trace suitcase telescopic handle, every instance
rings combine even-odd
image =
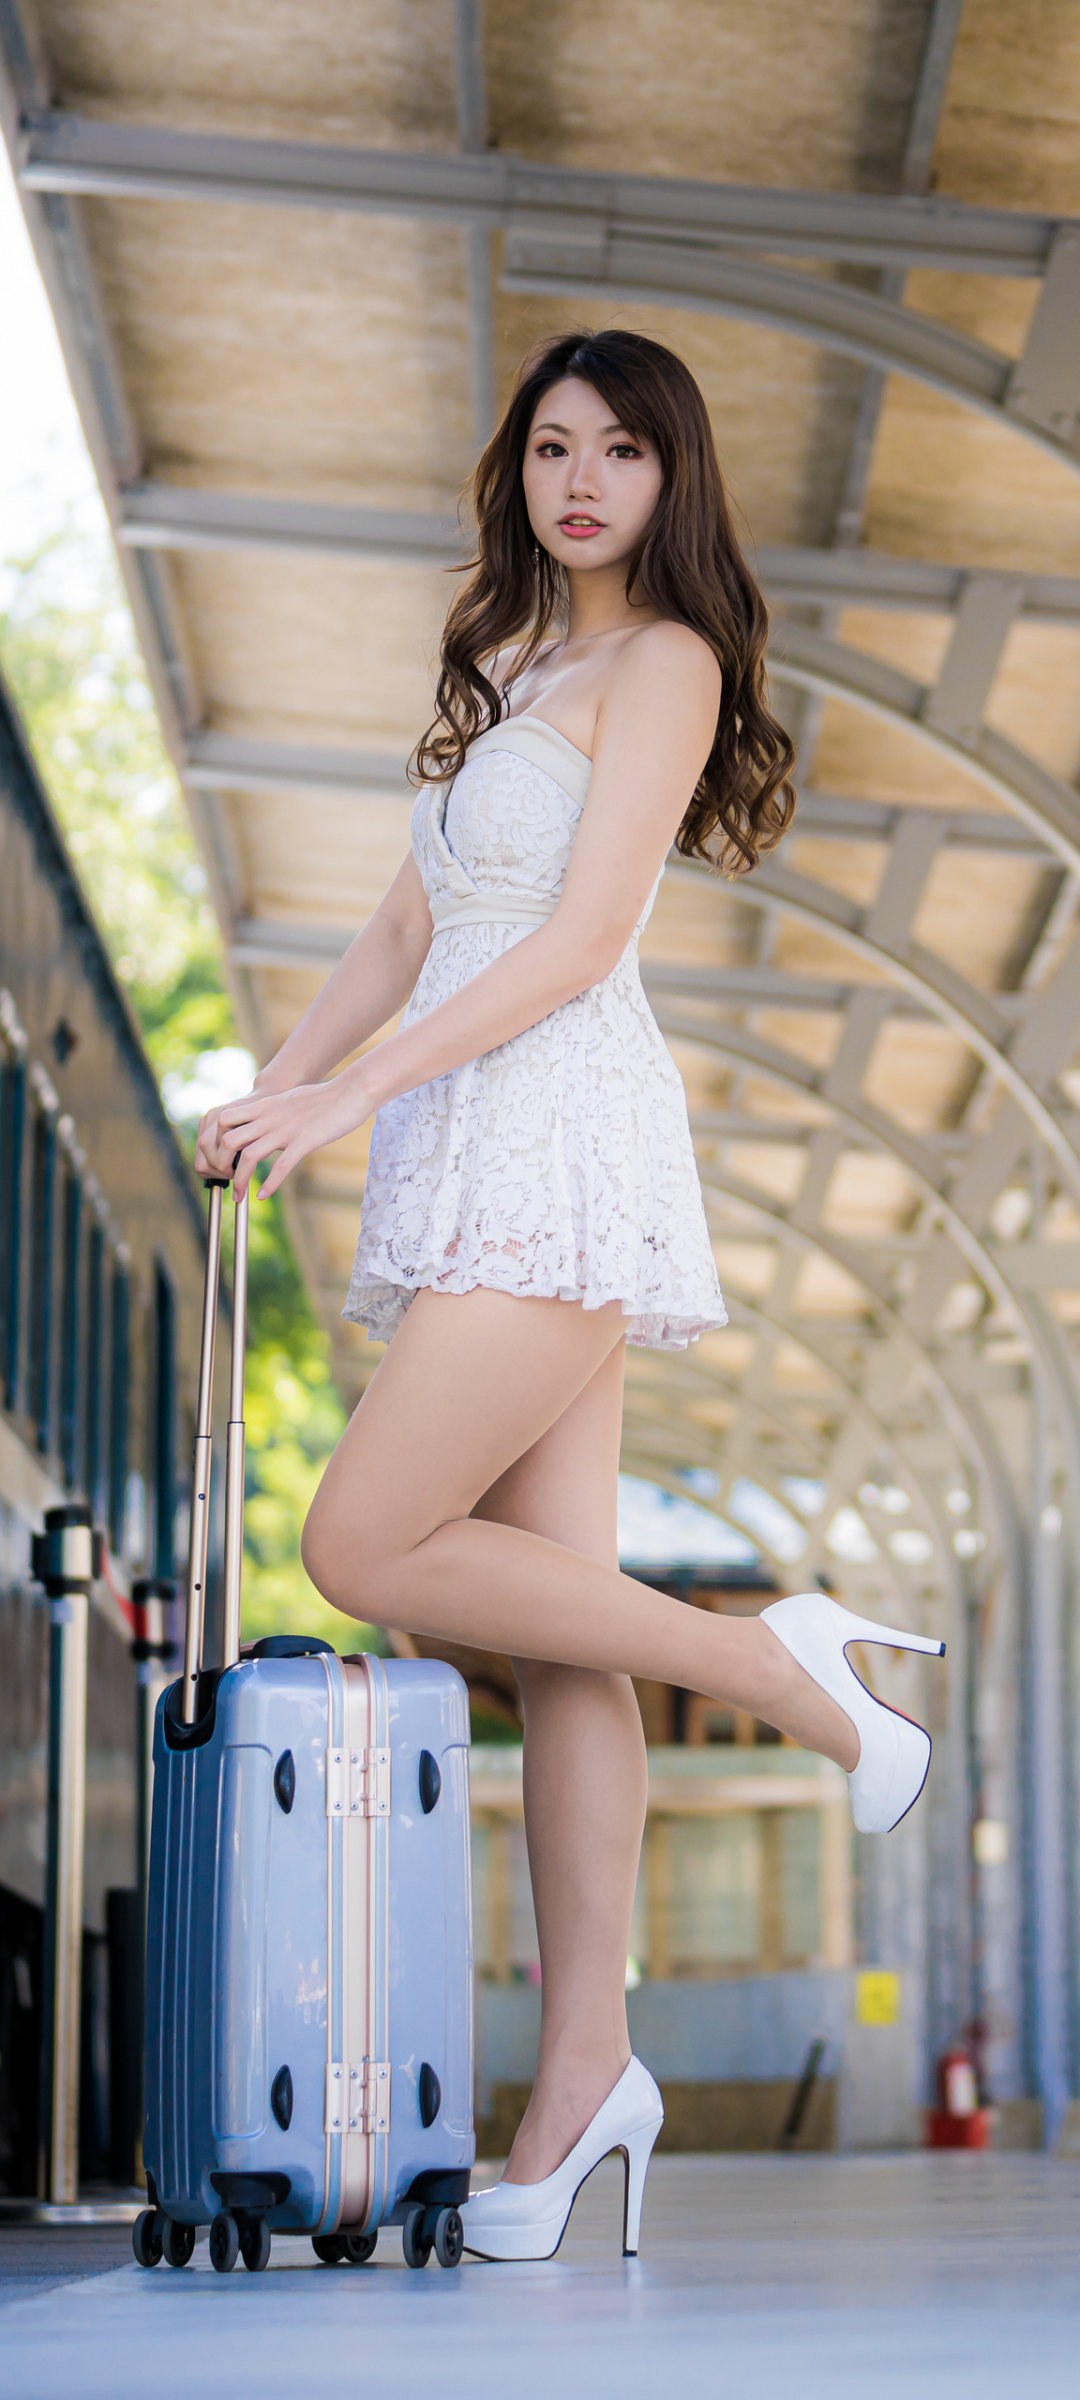
[[[196,1721],[204,1636],[211,1483],[211,1425],[221,1246],[222,1198],[230,1179],[204,1178],[209,1194],[208,1229],[192,1483],[181,1721],[190,1725]],[[225,1585],[223,1664],[227,1667],[239,1658],[240,1638],[244,1476],[244,1387],[248,1244],[248,1194],[236,1202],[229,1418],[227,1428],[224,1549]]]

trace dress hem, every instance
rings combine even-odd
[[[463,1296],[476,1289],[496,1290],[516,1298],[557,1298],[593,1311],[619,1301],[624,1317],[632,1321],[627,1338],[630,1346],[664,1350],[683,1350],[707,1332],[721,1329],[729,1320],[721,1298],[712,1311],[699,1308],[643,1306],[617,1290],[597,1294],[581,1287],[523,1291],[473,1273],[403,1282],[368,1276],[349,1294],[341,1313],[343,1320],[360,1324],[372,1340],[389,1341],[402,1322],[417,1291],[430,1288],[452,1296]]]

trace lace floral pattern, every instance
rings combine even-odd
[[[681,1080],[652,1016],[639,978],[636,935],[611,975],[509,1042],[384,1106],[375,1121],[355,1264],[345,1311],[377,1340],[390,1339],[418,1288],[460,1293],[482,1286],[518,1295],[557,1296],[595,1308],[619,1300],[634,1344],[677,1349],[726,1319],[705,1220]],[[412,840],[429,896],[465,893],[556,900],[580,815],[589,764],[567,744],[564,783],[530,756],[516,728],[518,748],[500,747],[500,728],[476,745],[449,793],[422,791],[413,812]],[[525,925],[483,921],[437,932],[404,1020],[414,1023],[532,929]]]

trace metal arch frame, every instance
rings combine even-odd
[[[835,941],[903,987],[934,1018],[954,1033],[974,1052],[993,1077],[1008,1090],[1056,1160],[1075,1193],[1080,1197],[1080,1158],[1067,1129],[1000,1045],[1017,1030],[1014,1016],[1007,1017],[952,970],[912,942],[909,959],[864,935],[859,922],[870,915],[839,895],[766,861],[740,889],[739,897],[755,907],[779,909]],[[644,979],[648,989],[663,990],[664,970],[647,970]],[[749,996],[745,1005],[759,1007],[797,1005],[793,1003]]]
[[[679,1485],[677,1468],[631,1442],[624,1442],[622,1455],[630,1471],[644,1470],[648,1477],[681,1498],[696,1497],[698,1503],[719,1520],[733,1524],[787,1576],[803,1562],[782,1557],[763,1533],[752,1533],[727,1514],[720,1499],[712,1500],[687,1494],[685,1485]],[[860,1581],[884,1582],[889,1589],[899,1620],[909,1618],[913,1593],[897,1571],[898,1563],[875,1542],[876,1558],[864,1563],[844,1562],[846,1570]],[[791,1515],[792,1510],[776,1487],[777,1479],[767,1462],[754,1470],[753,1480]],[[944,1574],[937,1572],[932,1579],[951,1602],[954,1581],[950,1561]],[[808,1549],[812,1549],[812,1536],[808,1541]]]
[[[833,1380],[842,1406],[846,1405],[846,1422],[861,1419],[876,1451],[888,1455],[916,1502],[917,1510],[925,1515],[925,1530],[931,1532],[939,1570],[951,1571],[951,1560],[944,1537],[946,1529],[892,1430],[849,1375],[803,1329],[799,1320],[733,1296],[728,1303],[731,1322],[742,1321],[763,1339],[793,1342]],[[925,1356],[918,1342],[911,1343],[922,1367]],[[779,1216],[776,1220],[778,1240],[784,1241]],[[893,1576],[898,1590],[904,1589],[902,1579]],[[824,1253],[823,1245],[812,1245]]]
[[[659,1352],[654,1354],[653,1375],[678,1390],[724,1393],[748,1408],[777,1434],[805,1449],[808,1455],[820,1465],[826,1459],[822,1446],[807,1430],[756,1394],[747,1395],[734,1373],[723,1373],[719,1368],[685,1356]],[[653,1381],[627,1376],[627,1389],[648,1393]],[[730,1304],[728,1317],[735,1321]]]
[[[405,215],[507,230],[502,285],[508,291],[657,306],[746,319],[922,383],[1029,439],[1072,471],[1079,471],[1080,357],[1068,335],[1080,282],[1080,229],[1074,221],[983,210],[930,198],[776,192],[531,165],[486,152],[454,158],[171,131],[30,109],[23,117],[15,165],[25,188],[44,193],[241,202]],[[1042,275],[1044,291],[1020,362],[874,292],[767,263],[768,253],[895,269],[926,263],[960,272]]]
[[[924,686],[904,671],[792,621],[774,622],[769,667],[772,678],[824,696],[835,698],[889,726],[912,735],[988,791],[1043,841],[1072,873],[1080,874],[1080,801],[1070,787],[988,725],[973,726],[967,738],[932,714],[940,687]],[[992,675],[1014,610],[1010,611],[990,666]]]
[[[891,1338],[912,1354],[934,1395],[940,1413],[961,1456],[965,1456],[981,1483],[987,1515],[992,1519],[1000,1512],[1002,1483],[996,1448],[988,1451],[986,1435],[973,1423],[966,1397],[955,1391],[945,1368],[898,1311],[891,1296],[870,1265],[851,1246],[826,1233],[820,1225],[811,1230],[737,1178],[725,1175],[723,1186],[712,1184],[706,1170],[701,1179],[707,1207],[733,1201],[772,1238],[828,1260],[858,1282],[868,1297],[875,1323]],[[857,1392],[841,1368],[807,1338],[796,1321],[771,1317],[766,1309],[757,1313],[807,1350],[845,1390]],[[901,1443],[860,1394],[859,1403],[879,1428],[882,1440],[936,1523],[937,1519],[923,1491],[920,1477],[904,1456]],[[751,1303],[732,1302],[732,1307],[749,1308]]]
[[[1015,1555],[1017,1517],[1011,1489],[989,1427],[974,1422],[966,1399],[953,1390],[946,1371],[896,1309],[887,1289],[854,1247],[800,1223],[738,1178],[725,1175],[723,1187],[714,1185],[707,1169],[701,1172],[706,1205],[732,1202],[757,1222],[769,1238],[829,1260],[857,1281],[867,1295],[876,1325],[908,1351],[926,1378],[960,1455],[966,1456],[982,1488],[985,1515],[998,1525],[998,1550],[1004,1565]],[[728,1314],[797,1343],[833,1381],[849,1415],[858,1412],[873,1431],[875,1444],[890,1458],[933,1528],[939,1564],[954,1573],[944,1538],[946,1529],[895,1434],[831,1355],[811,1339],[800,1321],[732,1296]],[[664,1357],[661,1371],[669,1381],[713,1382],[718,1388],[735,1389],[707,1366]],[[803,1430],[778,1417],[780,1430],[811,1449],[817,1448]],[[753,1395],[750,1405],[760,1410],[764,1405]]]
[[[735,1027],[712,1028],[699,1019],[684,1020],[665,1010],[655,1012],[662,1031],[676,1039],[698,1044],[741,1070],[752,1068],[802,1096],[811,1095],[861,1138],[901,1162],[932,1212],[940,1218],[956,1249],[1009,1317],[1020,1326],[1062,1406],[1062,1420],[1070,1443],[1075,1492],[1080,1492],[1080,1394],[1072,1378],[1063,1374],[1060,1360],[1048,1351],[1042,1326],[1024,1291],[1013,1284],[1006,1270],[951,1202],[935,1172],[936,1162],[925,1154],[917,1140],[887,1120],[880,1111],[857,1097],[830,1094],[822,1077],[801,1060]],[[929,1359],[930,1369],[949,1408],[960,1405],[937,1362]],[[865,1281],[865,1272],[841,1257],[845,1269]],[[908,1335],[902,1317],[897,1322]]]

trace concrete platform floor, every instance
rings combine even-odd
[[[196,2393],[200,2400],[284,2400],[331,2391],[405,2400],[678,2400],[861,2400],[1074,2399],[1080,2388],[1080,2164],[1015,2154],[864,2158],[661,2157],[651,2169],[641,2259],[624,2263],[618,2252],[620,2170],[609,2161],[584,2190],[555,2262],[406,2271],[397,2234],[386,2234],[366,2269],[320,2268],[306,2240],[278,2237],[265,2275],[214,2276],[203,2238],[186,2273],[112,2265],[124,2237],[109,2233],[54,2248],[52,2289],[33,2282],[49,2269],[48,2236],[0,2232],[0,2383],[9,2400],[168,2400]]]

